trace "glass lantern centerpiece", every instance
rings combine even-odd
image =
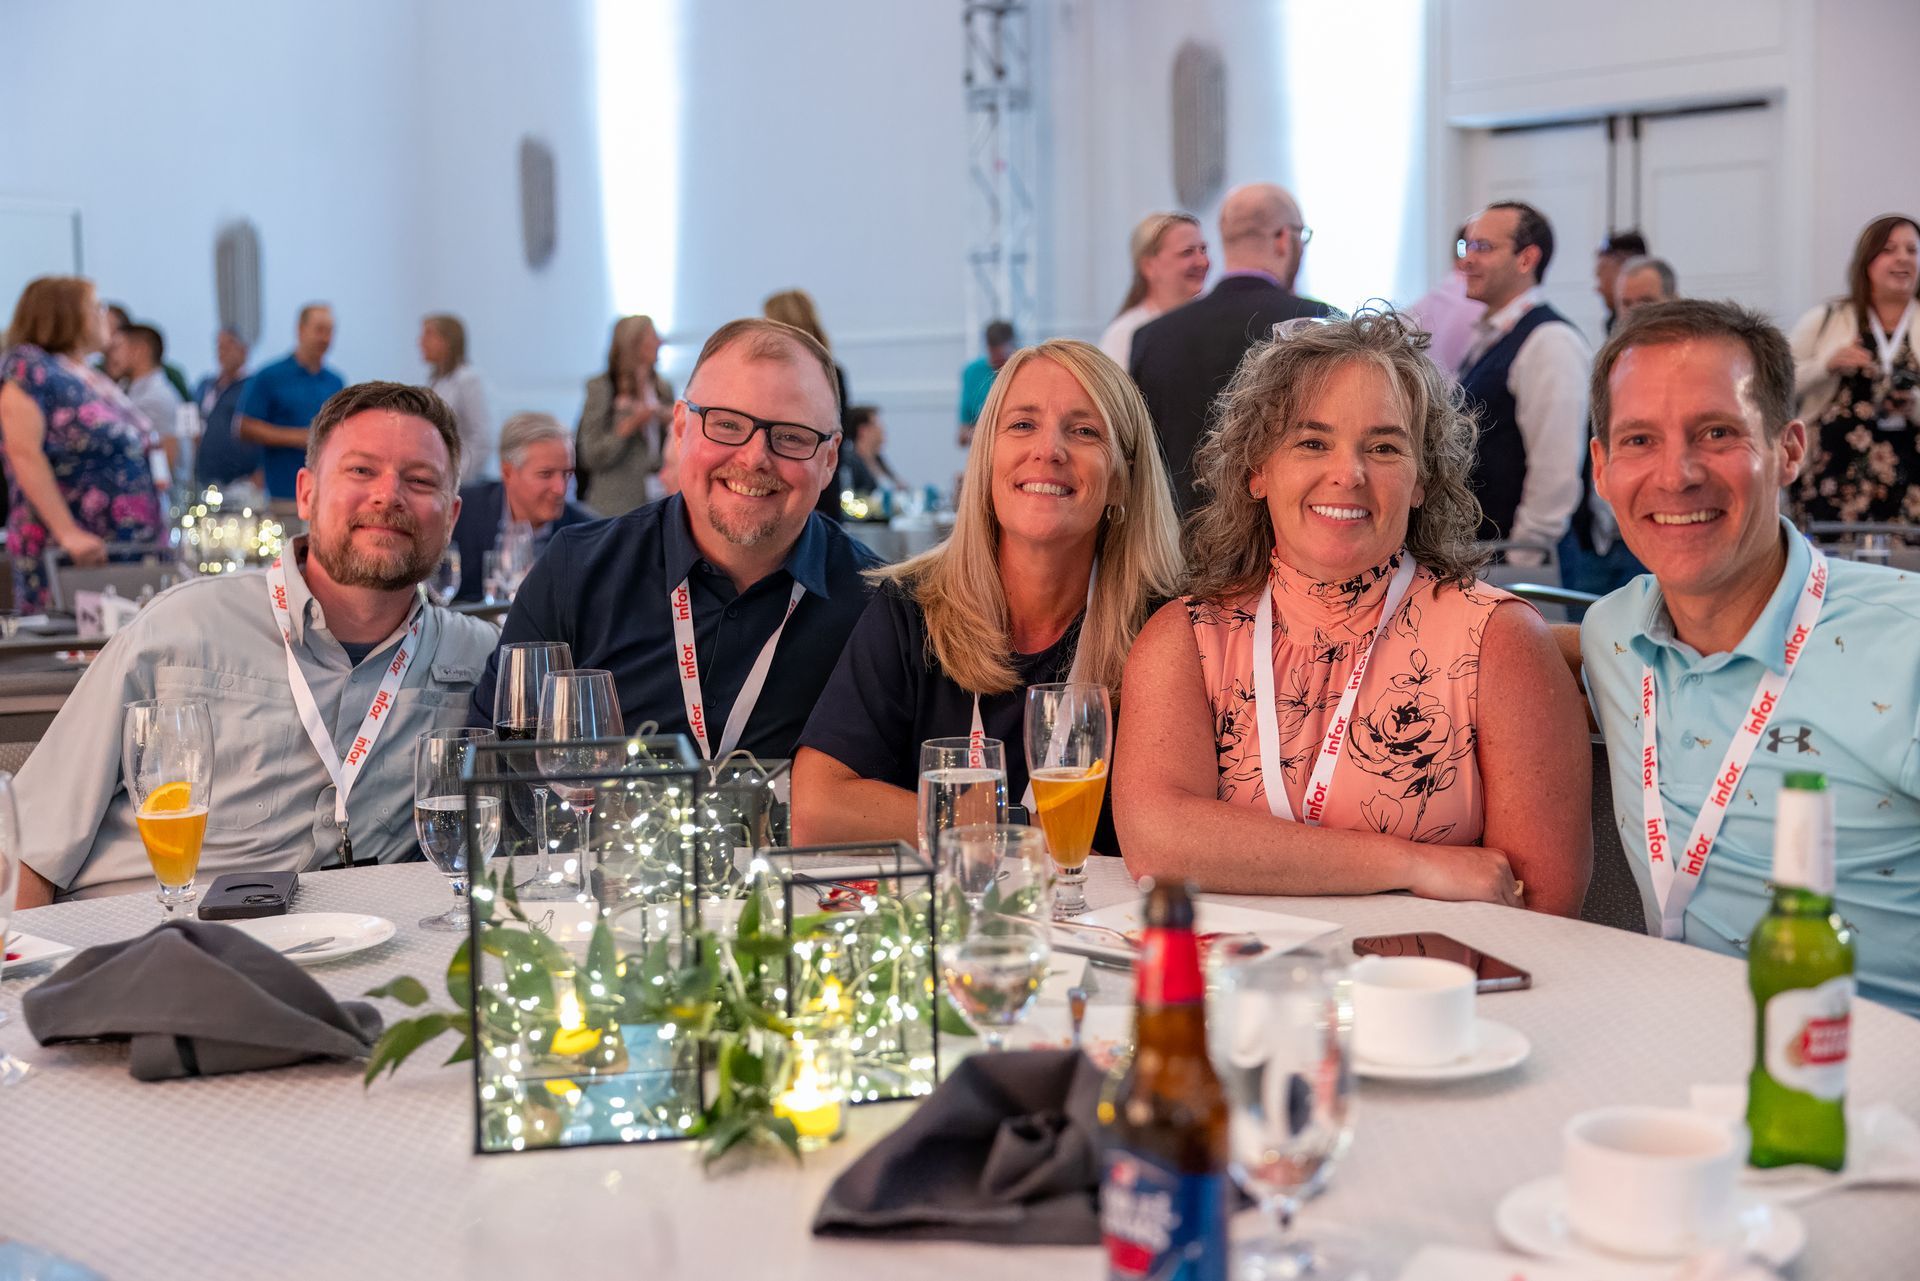
[[[488,744],[474,751],[469,788],[504,790],[517,806],[517,793],[545,789],[550,841],[585,871],[574,899],[521,904],[510,861],[474,880],[467,991],[473,1027],[478,1152],[686,1137],[698,1132],[707,1109],[702,1079],[704,1022],[710,1018],[692,977],[713,963],[695,927],[691,837],[701,767],[683,736]]]
[[[748,977],[777,1002],[781,1016],[790,1026],[795,1049],[789,1092],[778,1101],[792,1111],[803,1141],[809,1136],[804,1114],[842,1082],[847,1104],[927,1095],[939,1079],[939,1035],[933,941],[937,933],[933,867],[906,843],[897,841],[861,845],[817,846],[765,851],[753,863],[762,909],[755,935],[742,928],[735,941],[735,953],[749,962]],[[815,1113],[816,1127],[832,1118]]]

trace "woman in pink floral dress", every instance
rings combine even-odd
[[[1426,336],[1390,312],[1291,324],[1247,355],[1223,398],[1220,421],[1196,459],[1209,501],[1186,528],[1191,593],[1151,619],[1128,658],[1114,778],[1115,819],[1131,871],[1187,877],[1216,892],[1297,895],[1407,890],[1425,897],[1484,900],[1570,915],[1578,913],[1591,867],[1588,735],[1579,694],[1542,620],[1525,602],[1476,581],[1478,506],[1467,485],[1474,435],[1453,388],[1425,356]]]
[[[7,546],[13,562],[15,610],[36,613],[49,604],[43,557],[55,545],[82,565],[103,563],[111,542],[154,543],[164,537],[165,526],[148,455],[155,439],[143,416],[111,382],[85,363],[103,345],[105,320],[90,281],[75,277],[46,277],[31,282],[20,297],[0,357],[0,425],[11,505],[7,523]]]

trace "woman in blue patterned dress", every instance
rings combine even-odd
[[[14,608],[24,613],[41,612],[49,603],[43,558],[52,544],[83,566],[104,563],[109,542],[157,542],[164,536],[163,516],[148,455],[156,440],[142,416],[113,384],[85,361],[105,343],[105,318],[90,281],[77,277],[42,277],[29,284],[17,304],[0,358],[0,428],[11,507],[7,523],[7,547],[14,565]]]

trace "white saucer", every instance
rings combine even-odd
[[[373,948],[393,937],[396,931],[394,923],[382,917],[358,913],[303,913],[220,922],[238,929],[279,952],[308,941],[330,936],[335,940],[325,947],[298,953],[286,958],[302,965],[316,965]]]
[[[1495,1226],[1502,1239],[1515,1248],[1538,1257],[1588,1263],[1606,1263],[1622,1275],[1673,1276],[1686,1261],[1683,1257],[1664,1259],[1644,1259],[1618,1254],[1586,1243],[1574,1235],[1566,1218],[1564,1181],[1555,1174],[1526,1183],[1509,1192],[1495,1208]],[[1764,1200],[1745,1189],[1736,1189],[1734,1196],[1736,1224],[1726,1247],[1736,1247],[1776,1269],[1785,1268],[1798,1256],[1807,1241],[1804,1223],[1792,1210]]]
[[[1414,1066],[1378,1064],[1355,1055],[1352,1069],[1360,1076],[1376,1079],[1402,1081],[1450,1081],[1466,1079],[1507,1070],[1523,1062],[1530,1054],[1530,1041],[1519,1029],[1485,1018],[1477,1018],[1475,1025],[1475,1050],[1464,1058],[1440,1065]]]
[[[4,949],[7,959],[5,964],[22,966],[60,960],[74,953],[78,949],[72,946],[21,932],[14,932],[6,936]]]

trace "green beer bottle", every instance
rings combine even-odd
[[[1760,1168],[1804,1163],[1839,1171],[1846,1156],[1845,1091],[1855,964],[1853,933],[1834,911],[1834,828],[1832,798],[1822,773],[1787,773],[1777,802],[1772,907],[1757,926],[1748,947],[1749,981],[1756,1012],[1755,1058],[1749,1084],[1747,1119],[1751,1135],[1750,1164]]]

